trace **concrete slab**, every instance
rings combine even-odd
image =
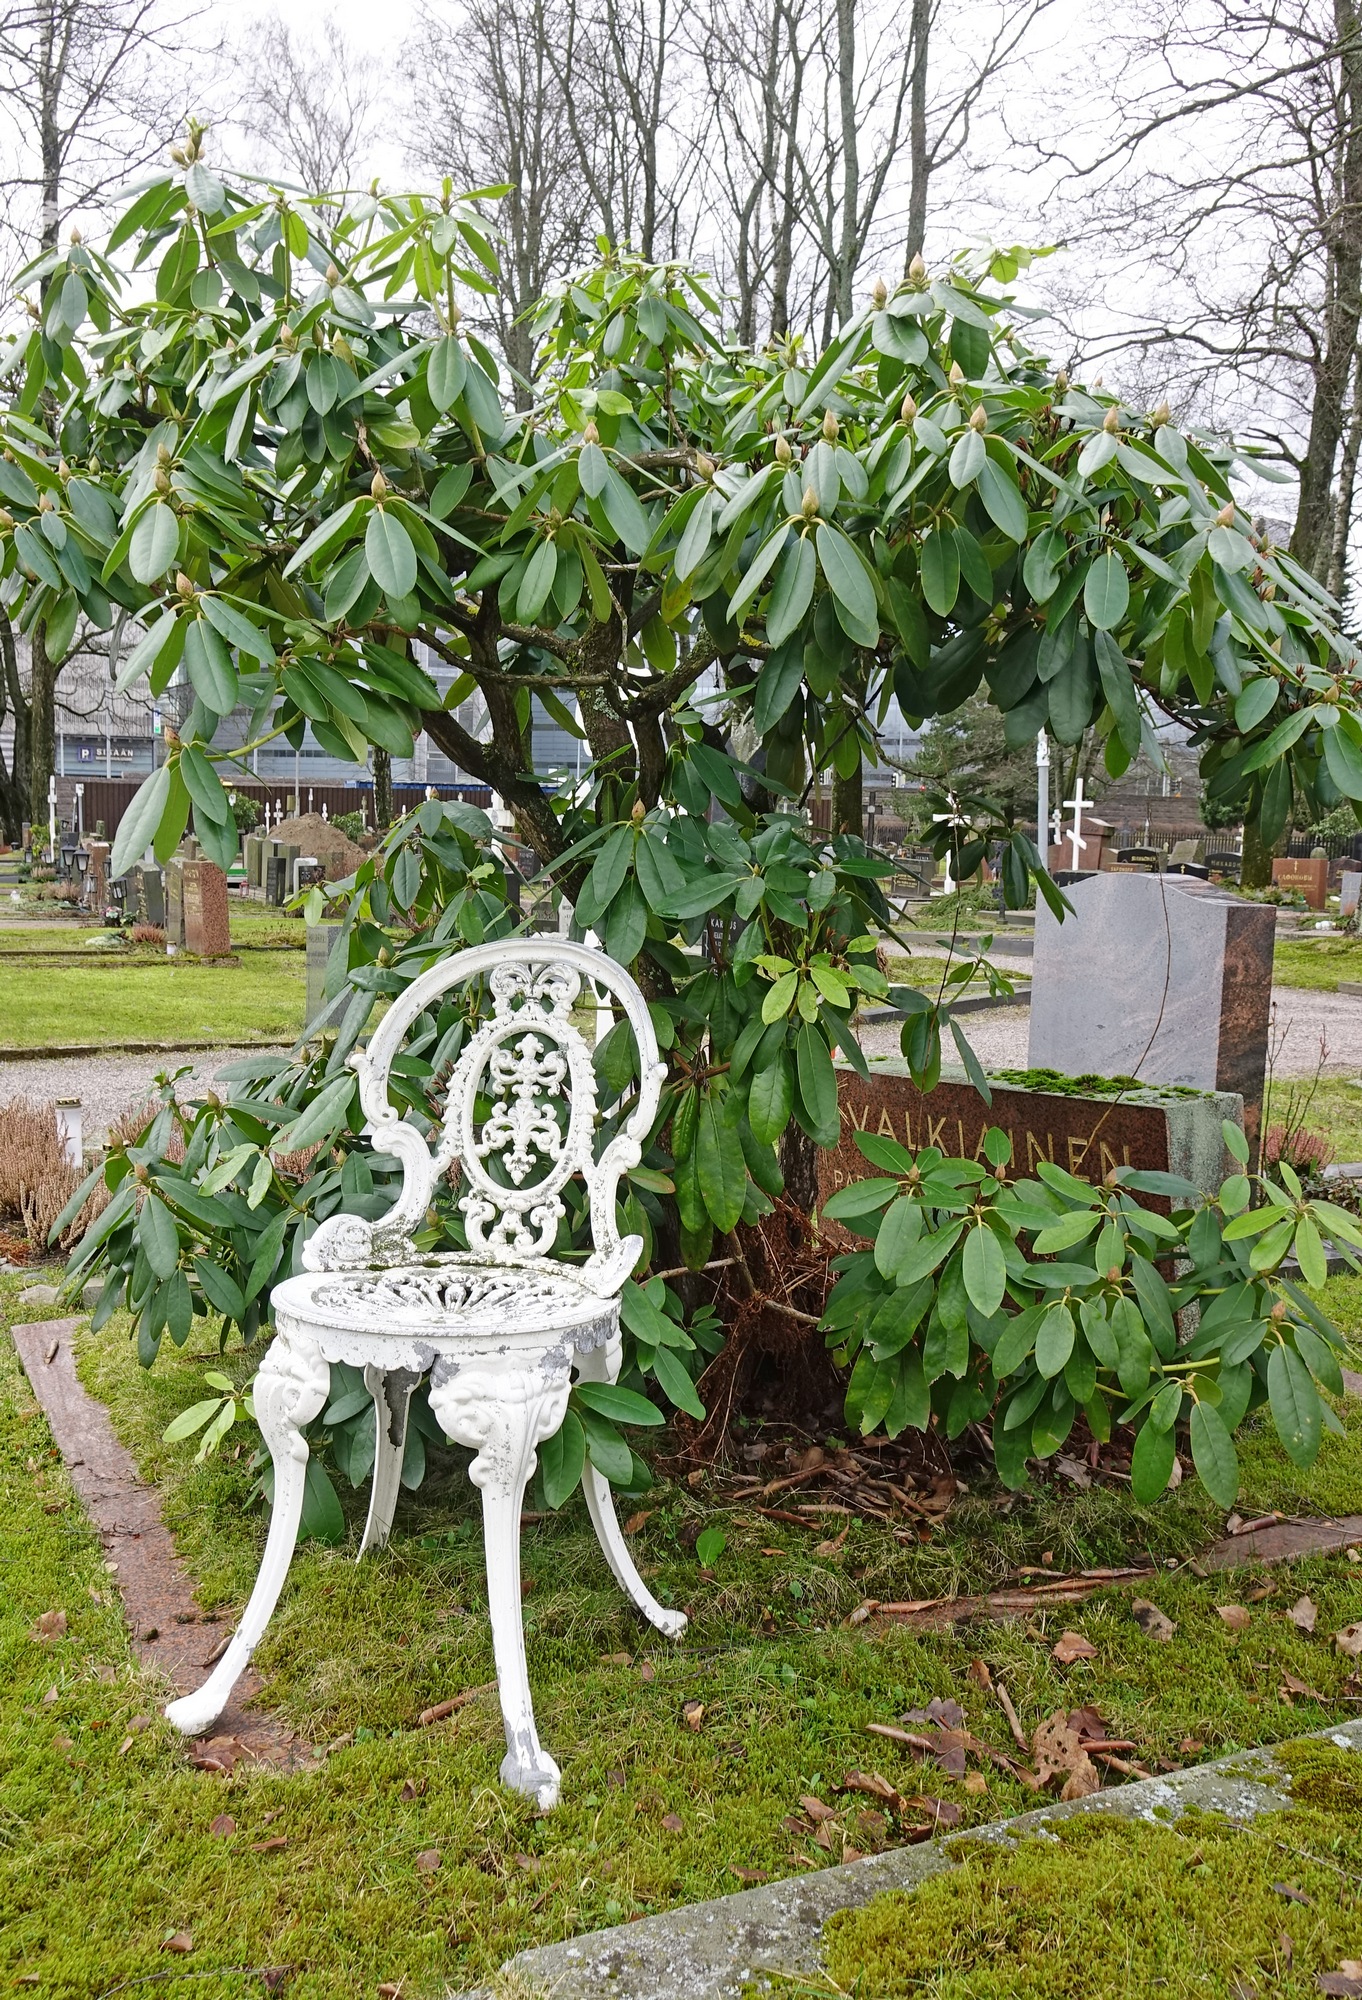
[[[1176,1818],[1190,1809],[1213,1810],[1243,1821],[1290,1804],[1290,1780],[1271,1747],[1227,1756],[1171,1776],[1135,1782],[1068,1804],[1055,1804],[980,1829],[816,1872],[519,1954],[502,1968],[507,1991],[542,2000],[738,2000],[748,1988],[767,1991],[769,1977],[807,1978],[819,1971],[822,1926],[836,1910],[859,1907],[888,1890],[910,1890],[953,1865],[969,1841],[1012,1842],[1076,1814],[1103,1813],[1139,1819]],[[1316,1734],[1362,1756],[1362,1719]],[[459,1995],[459,2000],[496,2000],[495,1986]]]

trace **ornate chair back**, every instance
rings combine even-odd
[[[399,1156],[405,1173],[398,1203],[377,1223],[340,1215],[322,1223],[305,1249],[303,1263],[314,1271],[398,1264],[419,1255],[410,1238],[425,1218],[437,1180],[457,1164],[470,1263],[530,1267],[551,1255],[565,1210],[563,1190],[579,1175],[589,1203],[592,1252],[577,1274],[603,1298],[618,1292],[637,1260],[641,1239],[618,1235],[615,1197],[620,1176],[637,1163],[654,1121],[665,1074],[646,1000],[628,973],[598,950],[554,936],[529,935],[472,947],[433,965],[398,996],[363,1050],[351,1055],[375,1149]],[[392,1105],[389,1088],[392,1064],[412,1023],[435,999],[480,980],[492,1009],[469,1034],[449,1080],[444,1115],[434,1143]],[[602,1146],[597,1143],[601,1121],[592,1051],[571,1016],[588,983],[618,1002],[638,1051],[638,1097]]]

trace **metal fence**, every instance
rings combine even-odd
[[[92,834],[102,821],[105,837],[111,839],[139,786],[135,781],[85,779],[80,816],[85,834]],[[321,812],[324,804],[329,817],[365,810],[373,823],[372,783],[353,785],[301,784],[297,810]],[[231,788],[239,796],[252,798],[259,806],[263,817],[267,808],[272,818],[292,815],[295,789],[291,782],[276,784],[238,784]],[[437,785],[432,787],[441,798],[458,798],[485,808],[491,803],[490,789],[471,785]],[[399,813],[410,811],[425,799],[427,788],[424,784],[393,784],[393,803]],[[62,817],[74,822],[76,814],[63,806]]]

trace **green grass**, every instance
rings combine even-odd
[[[1362,980],[1362,940],[1351,937],[1278,936],[1274,957],[1274,978],[1278,984],[1317,990],[1336,991],[1340,981]]]
[[[1362,1088],[1347,1078],[1325,1078],[1313,1090],[1309,1080],[1277,1081],[1268,1091],[1263,1122],[1266,1129],[1285,1122],[1302,1123],[1308,1131],[1325,1133],[1334,1145],[1337,1159],[1342,1162],[1362,1161]]]
[[[1243,1827],[1215,1814],[1191,1813],[1174,1827],[1081,1815],[1008,1849],[967,1843],[959,1866],[906,1893],[891,1894],[831,1917],[825,1932],[830,1985],[814,1982],[803,1991],[865,1996],[865,2000],[981,2000],[1126,2000],[1138,1994],[1241,2000],[1267,1980],[1274,1995],[1317,1995],[1316,1976],[1362,1954],[1362,1793],[1356,1753],[1316,1743],[1286,1752],[1293,1779],[1293,1806]]]
[[[1214,1752],[1307,1730],[1351,1712],[1328,1634],[1362,1613],[1362,1569],[1337,1556],[1295,1564],[1236,1637],[1215,1614],[1216,1604],[1247,1598],[1258,1577],[1173,1570],[1145,1589],[1178,1624],[1168,1646],[1144,1638],[1122,1592],[943,1637],[841,1622],[858,1603],[984,1589],[1026,1563],[1065,1566],[1121,1561],[1137,1550],[1176,1564],[1218,1534],[1223,1518],[1193,1481],[1149,1509],[1114,1491],[1041,1490],[999,1497],[982,1481],[927,1543],[902,1544],[858,1521],[837,1553],[817,1555],[817,1535],[713,1503],[705,1488],[658,1484],[632,1545],[655,1592],[692,1610],[692,1630],[676,1648],[645,1629],[614,1589],[578,1502],[524,1533],[528,1651],[541,1735],[564,1768],[563,1807],[543,1820],[495,1783],[502,1742],[494,1696],[484,1693],[439,1728],[413,1728],[419,1709],[493,1675],[474,1497],[452,1452],[417,1495],[403,1497],[390,1551],[359,1566],[351,1559],[366,1495],[347,1496],[349,1547],[300,1549],[280,1611],[257,1656],[267,1700],[316,1744],[354,1739],[305,1775],[210,1778],[188,1770],[166,1725],[129,1732],[130,1717],[156,1714],[160,1695],[133,1663],[99,1555],[6,1340],[0,1370],[0,1977],[38,1976],[41,1993],[90,2000],[118,1982],[167,1971],[163,1939],[187,1929],[195,1949],[169,1969],[291,1964],[297,2000],[357,1994],[402,1977],[410,2000],[471,1984],[517,1949],[739,1887],[733,1868],[792,1875],[806,1846],[781,1826],[810,1790],[832,1802],[848,1769],[880,1768],[906,1793],[924,1789],[959,1803],[968,1825],[1035,1803],[1021,1785],[994,1770],[978,1795],[864,1731],[937,1694],[962,1700],[974,1733],[1003,1750],[1010,1742],[1001,1712],[967,1675],[976,1656],[1005,1679],[1028,1730],[1059,1707],[1091,1702],[1148,1757],[1184,1763],[1188,1736]],[[255,1576],[264,1524],[243,1506],[250,1475],[244,1457],[194,1466],[191,1447],[161,1443],[166,1420],[195,1396],[216,1344],[138,1369],[123,1320],[81,1341],[80,1367],[162,1499],[205,1606],[233,1616]],[[1259,1429],[1243,1438],[1244,1507],[1324,1511],[1355,1504],[1362,1487],[1362,1434],[1356,1424],[1302,1475]],[[702,1577],[684,1532],[717,1520],[729,1537],[712,1579]],[[1062,1669],[1050,1649],[1069,1626],[1089,1636],[1098,1658]],[[1306,1589],[1319,1607],[1318,1638],[1299,1633],[1283,1612]],[[29,1636],[36,1617],[54,1607],[68,1612],[68,1637],[46,1645]],[[1286,1671],[1320,1692],[1321,1701],[1279,1695]],[[680,1715],[689,1698],[706,1705],[698,1733]],[[216,1840],[208,1826],[226,1810],[239,1832]],[[416,1855],[438,1848],[440,1871],[418,1874]],[[195,1982],[205,1996],[244,1990],[212,1979]],[[281,1833],[288,1847],[262,1855],[252,1843]],[[19,1279],[0,1278],[14,1317]],[[252,1358],[233,1351],[227,1365],[244,1376]]]
[[[238,963],[207,965],[168,961],[122,965],[0,963],[0,1044],[9,1049],[149,1040],[173,1043],[177,1037],[231,1041],[286,1041],[304,1026],[305,962],[297,951],[264,951],[247,955]]]

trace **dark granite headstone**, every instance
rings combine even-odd
[[[286,862],[282,853],[268,853],[264,859],[264,899],[268,904],[280,905],[284,903],[287,891],[286,878]]]
[[[164,926],[166,915],[166,901],[162,874],[158,869],[143,867],[137,871],[140,885],[139,910],[143,921],[154,926]]]

